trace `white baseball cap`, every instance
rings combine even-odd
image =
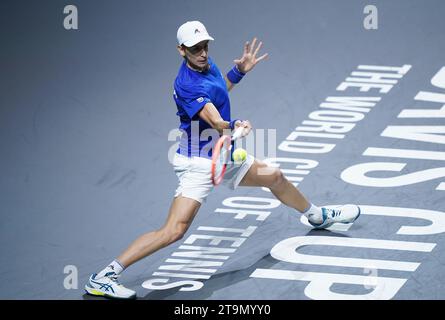
[[[208,33],[205,27],[201,22],[197,21],[189,21],[179,26],[177,33],[177,38],[179,45],[184,45],[187,47],[191,47],[202,41],[207,40],[214,40]]]

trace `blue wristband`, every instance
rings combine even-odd
[[[238,84],[245,75],[245,73],[240,72],[237,67],[238,66],[234,66],[227,74],[227,77],[230,82],[234,84]]]
[[[239,119],[235,119],[231,121],[230,122],[229,126],[231,130],[234,130],[236,121],[241,120]]]

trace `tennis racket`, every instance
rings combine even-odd
[[[227,164],[229,163],[231,155],[232,142],[240,137],[243,133],[244,127],[237,128],[232,136],[224,135],[220,137],[215,146],[213,150],[212,158],[211,175],[213,185],[217,186],[222,182],[224,175],[226,171]]]

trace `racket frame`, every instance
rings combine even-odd
[[[212,158],[211,172],[212,182],[215,186],[220,184],[222,182],[227,166],[227,160],[224,164],[223,162],[223,167],[221,173],[217,177],[215,176],[216,166],[225,143],[228,143],[229,145],[227,152],[229,152],[229,156],[230,158],[231,142],[232,140],[230,136],[224,135],[220,137],[215,146],[213,151]]]

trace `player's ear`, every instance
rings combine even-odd
[[[182,45],[178,45],[177,48],[178,51],[181,56],[184,57],[186,56],[185,49]]]

